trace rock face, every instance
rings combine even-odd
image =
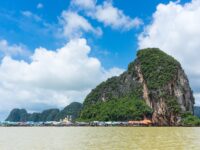
[[[170,107],[176,106],[177,104],[172,102],[172,106],[167,105],[167,100],[168,102],[170,97],[172,100],[177,102],[182,112],[189,112],[193,114],[193,111],[194,99],[192,95],[191,89],[189,87],[189,83],[186,76],[185,75],[184,71],[180,68],[177,70],[177,74],[175,75],[174,80],[165,85],[164,87],[156,89],[148,89],[148,87],[146,83],[148,81],[144,80],[143,76],[140,71],[138,66],[135,67],[138,69],[138,74],[140,77],[140,82],[143,86],[143,97],[147,105],[151,107],[154,111],[153,115],[152,116],[152,121],[157,124],[160,125],[176,125],[178,122],[178,114],[171,109],[170,111]],[[166,96],[167,97],[163,96],[165,97],[158,95],[162,92],[165,92]],[[176,109],[180,109],[178,108],[173,108]]]
[[[193,110],[194,100],[192,91],[190,87],[188,79],[181,66],[174,58],[168,55],[160,50],[155,48],[145,49],[138,51],[137,57],[135,61],[129,64],[128,70],[118,77],[114,77],[101,84],[94,89],[86,98],[84,102],[84,109],[97,104],[98,103],[104,103],[112,99],[119,99],[125,96],[129,95],[133,95],[143,100],[153,111],[151,118],[153,122],[158,125],[177,125],[180,121],[182,113],[189,112],[193,114]]]
[[[146,49],[144,50],[139,50],[138,55],[137,62],[135,66],[137,73],[139,77],[139,81],[143,86],[143,97],[147,105],[149,105],[154,111],[152,117],[153,122],[159,125],[177,125],[179,121],[180,115],[181,113],[188,112],[193,113],[194,98],[190,87],[189,82],[180,64],[175,59],[161,51],[157,49]]]

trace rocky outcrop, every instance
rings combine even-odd
[[[26,121],[28,117],[28,114],[26,110],[24,109],[13,109],[10,113],[6,120],[7,121],[20,122],[18,121],[22,122]]]
[[[179,62],[172,57],[168,55],[160,50],[155,48],[139,50],[138,52],[136,60],[129,65],[128,70],[118,77],[114,77],[102,83],[93,90],[91,92],[86,98],[84,102],[84,108],[89,108],[87,107],[93,106],[102,102],[106,102],[112,99],[119,99],[124,97],[128,95],[133,95],[138,98],[143,100],[153,111],[152,116],[152,120],[154,124],[161,125],[178,125],[181,119],[181,114],[187,112],[193,113],[194,97],[187,77]],[[86,112],[90,114],[90,111]]]
[[[161,125],[177,125],[180,121],[181,113],[188,112],[193,113],[194,97],[191,89],[189,83],[188,79],[181,66],[176,60],[164,53],[157,49],[147,49],[140,51],[144,51],[139,57],[135,66],[136,71],[138,75],[139,79],[138,81],[142,84],[143,88],[143,97],[147,105],[153,109],[152,121],[156,124]],[[147,59],[152,56],[156,60],[152,59],[150,63],[154,64],[153,69],[149,69],[149,72],[142,71],[142,68],[151,67],[148,63],[148,67],[143,60],[142,61],[139,59]],[[159,82],[161,77],[166,78],[164,82],[155,86],[148,85],[149,80],[153,80],[153,82]],[[173,65],[173,69],[169,69],[170,71],[169,73],[165,67],[169,67]],[[149,74],[153,74],[155,77],[149,77]],[[143,58],[145,54],[149,56],[144,58]],[[157,77],[157,81],[156,80]]]
[[[179,121],[180,117],[180,114],[175,112],[169,108],[171,106],[168,106],[167,101],[169,101],[169,98],[171,98],[178,103],[173,105],[175,106],[173,107],[180,107],[181,112],[189,112],[193,114],[193,110],[194,100],[192,92],[190,88],[188,79],[181,67],[179,67],[176,74],[174,74],[174,80],[171,81],[163,87],[162,88],[154,89],[153,90],[149,89],[146,83],[147,82],[144,78],[139,64],[135,66],[139,79],[138,81],[142,84],[143,90],[143,97],[147,105],[151,107],[154,111],[152,117],[152,121],[157,124],[160,125],[177,125]],[[161,95],[158,94],[162,92],[166,94],[164,95],[159,96]],[[175,108],[175,109],[179,109],[179,108]]]

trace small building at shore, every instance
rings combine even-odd
[[[145,120],[137,121],[129,121],[127,122],[131,125],[143,125],[148,126],[152,125],[152,121],[147,119],[143,119]]]

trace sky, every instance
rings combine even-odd
[[[178,0],[174,1],[164,0],[92,0],[32,0],[31,2],[26,0],[8,0],[4,1],[0,1],[0,101],[0,120],[4,120],[12,108],[25,108],[30,112],[39,111],[50,108],[62,108],[74,101],[83,102],[84,98],[96,85],[110,77],[118,75],[127,69],[128,64],[135,59],[137,51],[142,48],[153,47],[158,47],[180,61],[188,77],[196,99],[196,105],[200,105],[200,72],[199,68],[200,62],[199,58],[200,40],[200,0]]]

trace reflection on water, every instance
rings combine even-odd
[[[109,149],[118,150],[200,150],[200,128],[167,128],[169,127],[161,128],[155,128],[133,127],[67,127],[63,128],[49,127],[33,127],[35,128],[27,127],[16,127],[12,128],[0,128],[0,150],[111,150]]]

